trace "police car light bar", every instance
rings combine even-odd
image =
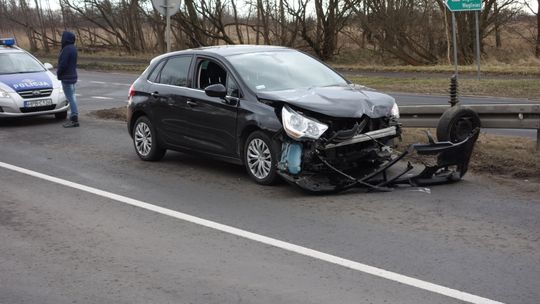
[[[4,45],[10,47],[14,45],[15,45],[15,39],[13,38],[0,38],[0,45]]]

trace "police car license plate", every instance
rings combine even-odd
[[[48,106],[53,104],[52,101],[52,99],[40,99],[38,100],[25,101],[23,105],[27,108],[39,107],[44,106]]]

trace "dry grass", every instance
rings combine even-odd
[[[119,107],[117,108],[105,109],[93,111],[89,114],[92,116],[103,119],[107,119],[123,121],[127,121],[127,108],[125,107]]]
[[[459,91],[461,95],[469,95],[492,96],[503,97],[526,98],[533,100],[540,100],[540,79],[512,79],[498,78],[496,79],[468,79],[459,81]],[[442,78],[406,77],[389,77],[372,76],[368,77],[349,77],[349,79],[355,83],[361,84],[381,91],[402,92],[434,94],[447,94],[449,86],[449,79]]]
[[[406,65],[374,65],[352,64],[330,63],[331,66],[338,69],[351,71],[384,72],[424,73],[443,73],[451,75],[453,73],[454,69],[453,65],[414,66]],[[502,75],[525,76],[540,76],[540,60],[533,57],[529,57],[518,63],[510,64],[491,60],[490,64],[481,64],[481,73],[484,75]],[[477,74],[477,65],[468,65],[466,66],[458,66],[458,72],[464,74]]]

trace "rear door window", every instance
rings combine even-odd
[[[159,79],[159,83],[183,87],[187,86],[188,79],[188,75],[192,56],[179,56],[168,59],[161,71]]]

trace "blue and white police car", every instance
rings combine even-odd
[[[69,106],[64,94],[61,83],[52,72],[48,71],[54,67],[49,63],[42,63],[29,53],[16,46],[13,38],[0,39],[0,117],[16,117],[49,114],[54,114],[57,119],[65,119],[67,116],[67,111]]]

